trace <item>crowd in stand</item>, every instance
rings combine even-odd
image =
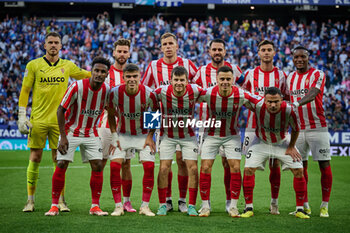
[[[230,21],[226,18],[222,19],[210,17],[206,20],[200,21],[195,18],[188,18],[186,22],[178,20],[171,21],[155,16],[147,20],[143,19],[130,22],[123,21],[119,24],[112,25],[108,18],[108,13],[104,12],[95,18],[84,17],[78,22],[61,22],[55,19],[44,21],[35,17],[22,19],[6,17],[0,20],[0,124],[15,125],[16,116],[19,95],[26,64],[31,60],[44,55],[43,45],[45,34],[51,31],[58,31],[62,36],[63,48],[60,53],[62,58],[71,60],[83,68],[90,70],[90,65],[93,57],[100,55],[106,56],[113,62],[112,52],[113,42],[122,37],[131,39],[132,43],[130,62],[138,64],[144,72],[150,60],[155,60],[162,56],[159,43],[160,36],[167,31],[173,32],[178,36],[179,56],[190,59],[198,66],[210,63],[210,58],[207,52],[207,43],[214,38],[223,38],[227,43],[227,61],[238,64],[243,71],[259,65],[257,53],[257,43],[263,39],[268,39],[275,42],[277,49],[277,53],[275,57],[275,65],[288,73],[293,70],[291,51],[296,45],[304,45],[311,51],[310,60],[311,66],[315,67],[324,71],[327,77],[324,102],[329,128],[337,130],[348,130],[350,122],[350,25],[349,20],[334,22],[330,19],[326,22],[318,23],[314,21],[308,24],[297,23],[294,19],[286,26],[278,25],[273,18],[267,21],[259,20]]]

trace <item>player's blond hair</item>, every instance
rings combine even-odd
[[[173,33],[167,32],[165,33],[161,36],[160,42],[161,40],[162,42],[162,40],[170,37],[174,38],[174,39],[177,43],[177,38]]]
[[[121,46],[128,46],[130,49],[131,44],[130,40],[122,38],[120,39],[119,39],[115,42],[114,43],[114,50],[118,45]]]

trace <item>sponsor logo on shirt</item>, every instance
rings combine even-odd
[[[133,119],[139,119],[141,117],[141,113],[139,112],[137,113],[122,113],[122,117],[123,115],[124,117],[132,120]]]
[[[63,77],[41,77],[39,82],[41,83],[45,83],[49,85],[59,85],[59,83],[61,83],[65,82],[65,78]]]
[[[100,110],[86,109],[82,109],[81,112],[82,115],[88,115],[89,117],[98,116],[103,112]]]
[[[307,89],[297,89],[299,90],[295,90],[291,92],[292,95],[298,97],[299,96],[303,96],[307,94],[309,90]]]

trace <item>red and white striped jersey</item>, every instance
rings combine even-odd
[[[123,71],[115,68],[112,64],[109,70],[109,74],[105,81],[106,85],[107,84],[112,88],[120,84],[122,84],[124,83],[123,76]],[[107,110],[104,110],[101,115],[100,117],[100,121],[99,122],[98,127],[109,128]],[[116,119],[116,120],[118,124],[118,119]]]
[[[238,123],[238,119],[242,105],[249,103],[252,97],[252,95],[242,89],[235,86],[232,87],[232,91],[230,95],[225,97],[221,96],[219,92],[219,86],[215,85],[217,86],[212,87],[207,90],[202,92],[198,100],[199,102],[204,101],[208,103],[209,111],[209,119],[217,121],[221,121],[221,127],[217,128],[213,126],[206,130],[209,136],[225,137],[231,135],[235,135],[239,134]]]
[[[152,88],[153,89],[159,88],[160,86],[165,85],[170,85],[171,73],[174,67],[181,66],[185,67],[189,74],[189,81],[191,82],[197,71],[197,69],[193,62],[187,59],[179,57],[177,57],[177,59],[174,63],[170,64],[165,63],[163,59],[163,58],[153,61],[149,64],[147,68],[144,76],[142,80],[142,84]]]
[[[104,83],[102,85],[100,89],[96,91],[92,90],[90,83],[90,79],[85,79],[74,82],[70,85],[65,94],[61,102],[61,106],[67,110],[66,121],[65,128],[67,133],[72,132],[74,137],[98,137],[98,133],[96,128],[98,120],[101,114],[105,107],[108,103],[108,94],[110,90],[110,87]]]
[[[304,105],[299,107],[296,111],[297,116],[300,126],[301,130],[319,128],[323,127],[327,127],[323,105],[322,99],[323,97],[325,81],[325,74],[320,70],[314,68],[310,68],[306,73],[300,74],[295,71],[290,74],[287,79],[287,88],[288,94],[292,103],[299,100],[305,96],[313,86],[321,91],[316,97],[315,100]]]
[[[200,67],[197,72],[192,82],[195,83],[203,88],[207,89],[208,88],[216,85],[217,83],[217,68],[213,67],[212,63]],[[244,81],[244,77],[241,70],[237,65],[231,64],[227,62],[224,62],[224,66],[227,66],[233,69],[233,75],[235,80],[235,84],[242,85]],[[208,119],[208,115],[207,110],[208,112],[207,104],[205,103],[200,103],[199,114],[199,118],[200,120],[204,120]]]
[[[124,83],[113,88],[110,93],[109,102],[109,107],[113,108],[117,108],[117,115],[119,120],[118,127],[118,132],[121,134],[134,135],[147,134],[148,130],[143,128],[143,112],[148,111],[149,106],[152,110],[156,110],[158,107],[156,98],[154,94],[150,88],[140,84],[138,92],[134,95],[129,95],[126,91],[126,86]]]
[[[275,87],[279,88],[285,97],[286,91],[286,79],[287,77],[285,73],[276,67],[274,67],[272,71],[267,72],[263,71],[259,66],[255,68],[247,70],[245,74],[244,82],[242,87],[248,91],[256,95],[263,96],[265,91],[268,87]],[[249,110],[248,112],[248,116],[246,128],[255,129],[256,125],[254,113]]]
[[[194,110],[195,104],[202,90],[198,85],[192,84],[188,84],[184,95],[180,97],[175,96],[173,90],[173,86],[169,85],[163,86],[155,90],[154,92],[157,98],[157,100],[161,102],[162,119],[161,130],[161,135],[166,134],[170,138],[182,138],[195,136],[195,130],[190,126],[186,126],[186,122],[191,121],[194,117]],[[180,121],[181,122],[185,123],[185,125],[181,125]]]
[[[289,127],[292,127],[295,131],[299,131],[298,123],[297,121],[297,117],[291,105],[284,101],[281,104],[281,108],[279,112],[273,114],[268,112],[266,105],[264,102],[264,98],[259,99],[261,100],[251,101],[251,105],[255,110],[255,116],[257,124],[256,131],[255,131],[257,136],[264,141],[270,144],[279,144],[285,139],[288,134]]]

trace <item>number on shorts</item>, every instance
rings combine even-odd
[[[251,156],[252,150],[249,150],[246,155],[246,157],[248,160]]]
[[[249,142],[249,137],[245,137],[244,145],[247,146],[248,146]]]

